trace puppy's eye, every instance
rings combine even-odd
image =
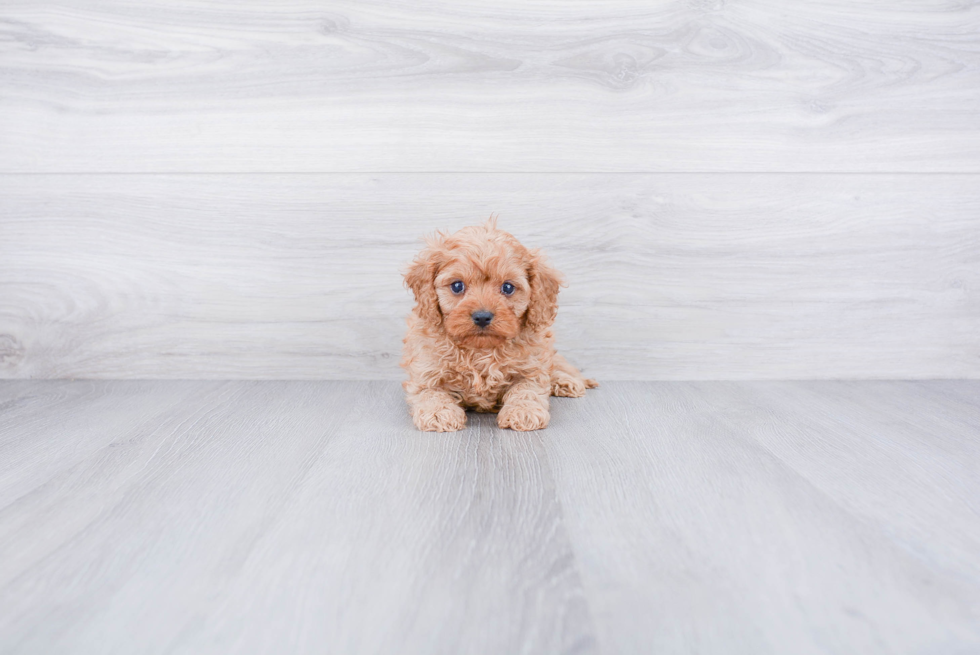
[[[501,287],[501,292],[505,295],[509,295],[513,294],[515,290],[515,286],[509,282],[505,282]]]
[[[459,294],[463,292],[465,288],[464,282],[458,280],[451,283],[450,288],[453,294]]]

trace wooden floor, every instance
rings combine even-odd
[[[694,653],[963,653],[980,651],[980,382],[610,382],[581,400],[555,399],[551,428],[531,434],[497,430],[491,416],[472,416],[466,432],[436,435],[413,430],[394,382],[10,381],[0,383],[0,653]]]

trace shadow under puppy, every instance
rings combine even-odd
[[[557,312],[557,297],[562,280],[560,274],[544,262],[541,251],[524,248],[511,234],[498,229],[493,218],[484,225],[464,228],[451,235],[438,234],[427,240],[427,246],[412,263],[404,279],[418,302],[409,317],[401,364],[410,377],[403,383],[414,425],[423,431],[455,431],[465,427],[465,409],[496,413],[499,427],[525,431],[545,428],[549,421],[549,396],[581,397],[587,388],[599,386],[595,380],[587,379],[554,350],[554,337],[551,328]]]

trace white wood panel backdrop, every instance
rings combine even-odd
[[[5,0],[0,11],[0,172],[509,171],[909,171],[980,172],[980,3],[968,0],[828,0],[787,3],[780,0],[703,0],[632,2],[624,0],[468,1],[256,0],[245,2],[194,0]]]
[[[980,2],[944,0],[804,2],[693,0],[682,2],[479,2],[227,1],[11,0],[0,6],[0,377],[398,378],[396,362],[408,299],[397,274],[425,231],[475,222],[495,210],[518,236],[549,250],[570,278],[559,319],[560,345],[586,370],[602,378],[980,377],[980,242]]]
[[[0,377],[189,378],[400,378],[397,360],[411,294],[401,286],[400,269],[417,252],[422,234],[438,227],[456,229],[498,211],[501,225],[530,245],[543,247],[568,278],[558,319],[559,344],[573,361],[602,379],[893,378],[980,377],[980,175],[612,174],[335,174],[231,175],[6,175],[0,181]]]

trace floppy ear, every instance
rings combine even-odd
[[[532,331],[539,331],[551,326],[557,313],[557,299],[559,288],[563,283],[562,275],[546,263],[539,250],[529,251],[530,259],[528,274],[530,289],[530,297],[525,316],[525,327]]]
[[[434,325],[439,323],[442,317],[434,284],[439,262],[437,251],[431,246],[420,253],[412,263],[404,276],[405,284],[413,291],[417,304],[415,308],[415,313],[424,320]]]

